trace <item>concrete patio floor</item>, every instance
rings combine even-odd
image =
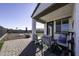
[[[39,46],[35,45],[33,41],[32,42],[32,38],[28,38],[24,39],[18,39],[5,41],[2,48],[0,52],[0,56],[42,56],[41,52],[42,54],[42,52],[39,48]],[[56,56],[52,53],[51,53],[47,50],[45,49],[47,48],[43,48],[44,53],[43,51],[44,55],[45,56]]]
[[[2,48],[0,52],[0,56],[17,56],[24,50],[27,45],[28,47],[28,44],[33,40],[30,38],[26,39],[22,39],[12,40],[5,41]]]

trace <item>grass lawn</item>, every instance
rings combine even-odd
[[[0,41],[0,51],[3,45],[4,41]]]

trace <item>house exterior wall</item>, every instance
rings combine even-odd
[[[0,37],[2,37],[7,31],[7,29],[1,26],[0,27]]]

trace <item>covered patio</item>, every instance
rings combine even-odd
[[[31,17],[32,17],[32,37],[33,41],[36,41],[35,37],[36,33],[36,22],[40,22],[44,24],[44,35],[41,40],[43,43],[44,44],[48,46],[48,48],[50,47],[52,51],[54,49],[55,51],[54,47],[57,46],[56,48],[59,49],[58,51],[61,51],[59,50],[63,51],[63,53],[59,55],[62,55],[64,52],[64,57],[66,55],[70,56],[79,55],[78,46],[79,48],[79,42],[78,37],[79,33],[78,29],[79,29],[78,25],[79,23],[78,24],[79,19],[78,21],[79,4],[67,3],[40,3],[42,4],[38,4]]]

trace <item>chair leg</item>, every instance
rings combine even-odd
[[[43,46],[41,44],[41,55],[43,56],[44,55],[43,50]]]
[[[43,50],[42,48],[41,53],[42,57],[44,55]]]

